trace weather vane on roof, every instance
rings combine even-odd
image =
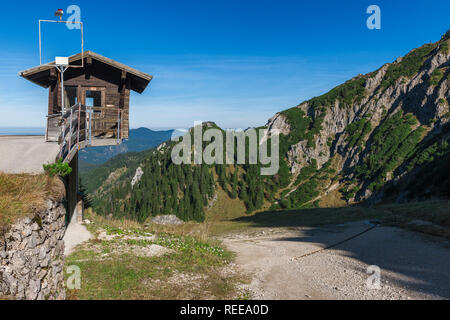
[[[62,21],[62,17],[64,13],[63,9],[57,9],[54,15],[60,18],[60,21]]]

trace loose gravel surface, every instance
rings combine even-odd
[[[246,288],[254,299],[450,299],[450,244],[444,240],[431,237],[418,233],[381,225],[353,239],[336,246],[305,257],[300,256],[337,243],[371,227],[365,222],[355,222],[341,225],[328,226],[317,228],[265,228],[250,232],[227,235],[221,239],[228,248],[237,253],[236,262],[239,269],[254,278]],[[376,264],[380,269],[380,285],[377,290],[373,272],[368,274],[368,267]]]

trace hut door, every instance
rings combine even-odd
[[[83,87],[81,95],[82,104],[93,109],[92,118],[92,122],[91,127],[93,137],[97,136],[104,135],[105,128],[104,127],[105,109],[104,111],[105,101],[105,87]]]

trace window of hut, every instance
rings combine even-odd
[[[65,108],[70,107],[74,105],[78,102],[77,99],[77,87],[73,86],[65,86],[64,89]]]
[[[93,107],[101,107],[102,105],[102,96],[101,91],[98,91],[86,90],[85,97],[85,102],[86,106]]]

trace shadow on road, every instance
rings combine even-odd
[[[352,258],[369,265],[378,265],[381,269],[382,282],[395,283],[403,288],[407,288],[413,291],[450,299],[450,251],[448,241],[442,238],[431,237],[427,235],[382,224],[371,230],[355,238],[326,250],[329,252]],[[290,228],[289,237],[283,236],[282,232],[279,236],[274,237],[272,241],[284,242],[295,242],[316,245],[316,249],[328,247],[353,236],[370,227],[366,220],[379,218],[383,221],[398,221],[400,225],[414,218],[420,213],[413,210],[409,211],[412,216],[406,218],[388,208],[375,209],[356,207],[335,209],[312,209],[277,212],[263,212],[250,216],[235,219],[235,221],[251,223],[253,227],[282,228]],[[304,250],[310,250],[310,245],[298,246]],[[310,259],[308,257],[299,258],[297,262],[302,263],[302,259]],[[298,257],[308,253],[298,251]],[[367,270],[357,270],[363,273]],[[356,220],[360,222],[347,222]]]

